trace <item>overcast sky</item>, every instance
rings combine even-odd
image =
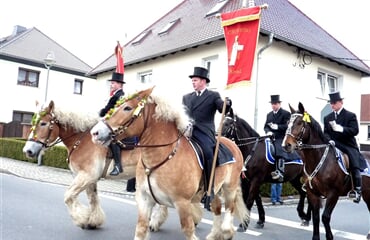
[[[122,44],[131,39],[183,0],[166,0],[162,1],[144,0],[137,0],[133,1],[123,0],[88,1],[69,0],[59,1],[35,0],[14,0],[10,1],[4,1],[1,5],[2,10],[0,16],[0,38],[11,34],[15,25],[19,25],[29,28],[35,27],[85,62],[93,67],[102,62],[113,53],[117,40],[119,40]],[[289,0],[297,7],[366,63],[370,65],[369,29],[370,19],[370,0]]]

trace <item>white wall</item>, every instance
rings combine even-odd
[[[212,69],[210,88],[215,88],[224,97],[230,97],[233,102],[234,110],[253,127],[256,116],[256,130],[262,135],[266,114],[271,110],[270,95],[279,94],[282,101],[282,107],[289,111],[288,103],[297,109],[299,101],[303,103],[307,111],[320,122],[321,117],[320,112],[328,102],[321,99],[328,99],[328,95],[322,96],[319,83],[317,79],[318,68],[343,76],[343,89],[340,94],[345,98],[345,107],[359,115],[360,111],[360,94],[352,94],[360,92],[360,74],[350,69],[323,59],[319,57],[312,57],[312,63],[302,68],[293,65],[297,62],[296,48],[281,42],[275,42],[263,52],[258,61],[256,56],[251,84],[247,86],[241,86],[226,90],[227,68],[227,57],[224,42],[221,41],[164,57],[131,66],[125,68],[126,91],[131,92],[149,87],[138,84],[137,73],[153,70],[153,81],[152,85],[156,85],[155,91],[166,91],[166,95],[172,95],[174,100],[181,101],[182,95],[193,90],[188,76],[193,73],[194,66],[201,66],[203,58],[218,55],[218,64],[216,74]],[[267,43],[267,37],[260,37],[256,53]],[[258,81],[257,103],[255,106],[256,82]],[[216,121],[218,127],[218,115]]]
[[[47,70],[42,68],[0,60],[1,72],[2,79],[0,91],[1,108],[2,112],[0,116],[0,122],[4,122],[6,123],[12,121],[13,111],[24,111],[33,112],[37,109],[35,105],[37,100],[41,104],[44,102],[47,76]],[[65,106],[65,107],[77,105],[83,105],[86,110],[95,108],[99,109],[102,107],[96,105],[95,99],[102,99],[107,94],[99,90],[99,86],[96,80],[88,78],[55,71],[51,68],[49,75],[48,92],[47,96],[49,100],[54,100],[55,104]],[[17,84],[18,71],[19,67],[40,72],[39,79],[39,86],[37,87],[22,86]],[[83,80],[83,95],[74,94],[74,82],[76,78]]]

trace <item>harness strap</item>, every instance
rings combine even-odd
[[[320,161],[314,170],[310,175],[308,174],[304,164],[304,169],[303,167],[304,172],[308,179],[310,188],[312,189],[312,180],[316,175],[321,168],[323,164],[327,157],[329,150],[330,145],[326,145],[326,147],[324,153],[321,158]]]
[[[180,137],[179,139],[178,137],[177,142],[175,147],[171,152],[163,161],[156,165],[150,168],[146,166],[142,158],[141,157],[141,162],[145,170],[145,174],[147,175],[147,180],[150,192],[154,200],[157,204],[161,204],[160,203],[155,196],[153,191],[152,186],[150,182],[150,176],[152,172],[161,166],[168,161],[173,158],[173,157],[176,153],[180,142]]]

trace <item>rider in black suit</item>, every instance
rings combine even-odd
[[[357,119],[356,114],[349,111],[343,108],[343,99],[341,97],[339,92],[329,93],[331,107],[333,112],[329,114],[324,117],[324,133],[329,140],[333,140],[337,148],[348,155],[350,162],[350,167],[352,175],[354,187],[355,187],[355,194],[349,196],[354,197],[354,202],[359,204],[361,197],[361,177],[360,173],[361,165],[361,160],[364,160],[363,157],[359,151],[359,148],[355,137],[359,132],[359,128]]]
[[[275,163],[276,171],[271,172],[272,178],[278,180],[279,182],[283,182],[284,172],[284,160],[293,160],[300,159],[299,155],[296,152],[290,153],[285,152],[282,147],[282,142],[285,136],[286,131],[288,126],[288,122],[290,118],[290,113],[281,107],[280,95],[270,95],[271,99],[270,104],[271,102],[272,111],[268,113],[266,117],[266,121],[264,126],[264,130],[267,135],[274,135],[275,157],[276,155]]]
[[[184,95],[182,102],[186,106],[187,112],[192,120],[194,120],[193,126],[192,137],[202,148],[204,156],[204,169],[206,176],[206,186],[209,180],[216,142],[215,135],[216,135],[214,119],[216,111],[222,112],[223,104],[224,102],[221,98],[219,92],[208,90],[207,85],[210,81],[207,69],[200,67],[194,67],[194,73],[188,77],[191,78],[193,87],[195,91]],[[226,113],[230,108],[232,103],[229,98],[226,103]]]
[[[113,72],[112,77],[109,81],[111,82],[111,94],[110,98],[108,102],[104,108],[100,110],[99,115],[100,117],[104,117],[108,111],[114,107],[118,99],[119,100],[124,94],[122,88],[125,83],[123,79],[123,74],[115,72]],[[115,143],[113,143],[109,145],[109,146],[112,152],[113,158],[115,163],[115,167],[114,168],[110,174],[114,176],[117,175],[123,171],[122,169],[121,162],[121,150],[120,146]]]

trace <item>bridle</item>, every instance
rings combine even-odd
[[[54,125],[58,125],[59,123],[54,114],[49,112],[50,113],[46,113],[46,115],[50,115],[51,119],[49,122],[50,122],[48,129],[48,133],[46,138],[44,142],[40,141],[37,137],[36,132],[35,134],[36,127],[39,122],[39,121],[33,124],[30,131],[33,132],[33,138],[29,138],[28,141],[36,142],[37,143],[42,145],[44,149],[45,148],[49,148],[61,142],[62,141],[60,137],[56,138],[53,142],[50,143],[50,137],[52,132],[54,128]]]
[[[303,144],[303,137],[305,133],[308,122],[311,122],[310,117],[306,111],[304,114],[296,113],[292,114],[288,124],[288,129],[287,127],[286,135],[288,135],[294,139],[297,143],[296,149],[298,150],[307,149],[314,149],[325,148],[324,152],[319,162],[314,169],[311,174],[308,174],[307,170],[306,169],[306,165],[305,163],[303,169],[308,181],[309,185],[311,189],[313,188],[312,184],[312,180],[317,174],[321,168],[324,162],[327,158],[331,144]],[[298,136],[296,136],[292,133],[292,129],[294,121],[298,118],[296,117],[302,117],[303,125],[299,132]]]
[[[272,137],[267,135],[266,136],[250,137],[244,138],[239,136],[238,131],[237,124],[237,118],[234,114],[232,118],[229,114],[228,114],[225,118],[225,121],[232,121],[232,124],[225,130],[224,135],[226,137],[230,138],[239,148],[243,146],[252,145],[253,143],[253,146],[248,155],[245,159],[244,162],[244,167],[246,167],[248,163],[252,158],[254,155],[258,145],[258,143],[262,141],[267,138],[268,138]]]

